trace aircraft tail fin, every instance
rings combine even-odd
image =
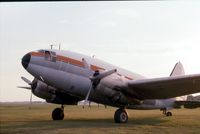
[[[181,62],[177,62],[174,67],[170,75],[171,76],[176,76],[185,75],[184,67],[183,66]]]

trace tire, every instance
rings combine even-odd
[[[55,120],[63,120],[64,118],[64,113],[62,109],[60,108],[55,108],[52,113],[52,119]]]
[[[171,112],[167,112],[166,115],[167,116],[172,116],[172,113]]]
[[[118,109],[115,113],[114,117],[115,123],[127,123],[128,119],[128,115],[126,111],[123,109]]]

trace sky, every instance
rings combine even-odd
[[[58,48],[58,45],[61,44],[61,49],[69,50],[93,56],[118,66],[143,75],[149,78],[169,76],[176,62],[181,61],[184,66],[186,74],[191,74],[200,73],[200,0],[192,1],[131,1],[125,2],[121,1],[105,2],[106,1],[98,2],[32,2],[26,3],[24,2],[0,3],[0,102],[5,101],[29,101],[31,91],[17,88],[17,86],[26,86],[26,83],[19,77],[24,76],[31,80],[34,78],[21,66],[21,58],[28,52],[44,48],[50,48],[51,44],[55,45],[54,48]],[[34,96],[33,101],[41,100]]]

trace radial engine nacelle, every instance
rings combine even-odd
[[[60,91],[53,87],[48,85],[45,83],[35,78],[32,83],[31,86],[32,93],[36,96],[40,98],[41,98],[45,99],[48,103],[63,104],[74,105],[78,103],[81,99],[78,98],[62,92],[63,91]]]
[[[36,96],[40,98],[42,98],[46,100],[52,100],[52,102],[55,98],[56,97],[55,92],[56,89],[53,87],[49,86],[43,82],[37,79],[34,79],[31,86],[32,93]]]

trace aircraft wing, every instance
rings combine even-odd
[[[122,92],[130,97],[134,97],[141,100],[146,99],[164,99],[176,97],[194,93],[200,92],[200,74],[195,74],[197,75],[186,75],[169,77],[157,78],[150,79],[134,80],[128,81],[126,85],[122,90]]]
[[[200,108],[200,101],[175,101],[175,107],[180,108],[182,106],[184,106],[184,108],[192,109],[195,108]]]

